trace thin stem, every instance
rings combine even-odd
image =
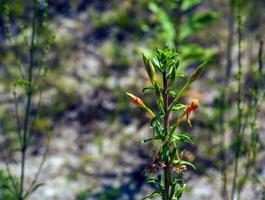
[[[258,131],[256,125],[257,118],[259,109],[259,88],[262,75],[262,70],[263,66],[262,59],[263,43],[261,40],[259,44],[258,61],[259,61],[257,73],[258,71],[258,73],[254,83],[253,93],[254,95],[253,99],[248,107],[249,107],[249,114],[246,116],[249,118],[251,112],[252,114],[252,119],[250,122],[250,133],[251,139],[250,137],[249,152],[249,156],[246,164],[245,171],[243,177],[240,182],[240,184],[238,188],[238,200],[242,199],[241,198],[241,192],[249,175],[251,167],[252,164],[253,166],[254,172],[252,173],[255,173],[256,169],[256,163],[258,136]],[[247,124],[249,123],[245,123],[243,124]]]
[[[37,12],[36,7],[38,2],[34,1],[34,11],[32,21],[32,33],[31,37],[30,56],[30,62],[28,70],[28,80],[29,84],[27,87],[27,103],[25,111],[25,115],[23,127],[22,143],[21,154],[22,158],[21,167],[20,186],[20,191],[19,200],[23,200],[24,198],[24,179],[25,173],[26,155],[28,144],[29,127],[30,115],[32,99],[32,83],[33,85],[32,81],[34,62],[35,46],[36,28]]]
[[[256,90],[255,107],[257,110],[258,113],[259,104],[260,102],[258,98],[258,94],[260,87],[261,83],[262,85],[262,80],[263,72],[262,74],[263,66],[263,58],[262,60],[263,52],[263,48],[264,44],[263,40],[260,40],[259,46],[258,61],[259,65],[258,66],[258,79],[256,85]],[[253,150],[253,159],[255,173],[257,170],[256,162],[257,150],[257,145],[259,137],[258,131],[256,129],[255,132],[253,134],[254,139]],[[257,118],[257,114],[255,117]],[[256,119],[255,120],[256,122]]]
[[[186,83],[177,94],[173,101],[171,103],[168,110],[169,110],[169,114],[171,111],[171,109],[174,105],[179,99],[183,93],[190,84],[191,83],[187,82]]]
[[[46,159],[48,154],[49,147],[50,133],[49,135],[46,148],[44,153],[40,164],[38,168],[38,170],[33,180],[30,185],[28,190],[25,195],[25,198],[29,196],[32,192],[34,188],[35,187],[40,174]]]
[[[237,22],[238,43],[238,57],[237,55],[238,66],[237,79],[238,83],[237,98],[237,110],[238,116],[237,123],[238,121],[236,132],[236,150],[235,157],[234,170],[233,168],[234,175],[232,183],[232,185],[231,200],[233,200],[236,192],[237,184],[238,169],[238,165],[240,154],[242,142],[243,139],[241,134],[241,130],[242,122],[241,124],[242,114],[242,109],[241,105],[242,97],[241,95],[242,91],[241,80],[242,82],[242,67],[241,58],[242,54],[241,49],[242,33],[241,26],[241,19],[240,4],[239,0],[237,2],[238,9]]]
[[[220,145],[221,147],[221,154],[223,162],[221,163],[223,163],[221,167],[222,175],[222,181],[223,185],[222,190],[222,196],[223,196],[225,200],[228,199],[227,182],[227,166],[226,168],[227,160],[226,156],[227,157],[225,149],[226,140],[225,133],[225,122],[226,100],[226,88],[228,87],[231,75],[232,57],[232,53],[234,26],[234,0],[230,0],[230,11],[229,15],[228,28],[229,32],[227,40],[226,59],[226,72],[225,76],[223,80],[223,88],[221,92],[221,96],[220,99],[221,103],[221,107],[219,109],[220,113],[219,124],[220,122],[221,141]]]
[[[164,110],[165,115],[164,118],[164,133],[166,137],[168,134],[169,120],[168,103],[168,96],[167,92],[168,86],[168,81],[166,77],[166,72],[163,72],[163,92]],[[170,176],[169,159],[167,159],[165,163],[166,165],[166,167],[164,169],[164,174],[165,192],[165,196],[166,200],[169,200],[170,190],[170,184],[169,186]]]
[[[20,148],[22,148],[22,141],[21,128],[21,124],[19,114],[19,109],[17,95],[15,90],[17,89],[15,87],[14,89],[14,93],[13,91],[14,99],[15,107],[16,123],[17,129],[17,133],[19,140]]]
[[[260,100],[258,97],[260,89],[260,87],[262,83],[263,71],[262,73],[263,67],[263,58],[262,60],[263,52],[263,47],[264,43],[263,40],[260,40],[259,44],[258,61],[258,74],[257,81],[255,84],[255,92],[256,94],[254,100],[254,107],[256,111],[255,117],[253,120],[251,128],[253,144],[252,148],[253,156],[253,177],[255,177],[257,173],[258,170],[256,162],[257,156],[258,147],[259,135],[258,131],[256,127],[256,122],[255,124],[257,117],[257,113],[260,106]]]

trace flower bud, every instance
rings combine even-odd
[[[147,107],[141,99],[134,95],[130,93],[126,92],[126,94],[131,102],[135,105],[140,107],[142,108],[149,113],[152,118],[154,115],[154,114],[151,109]]]
[[[198,79],[205,69],[206,65],[207,62],[205,62],[200,65],[198,67],[192,74],[189,79],[188,82],[190,84],[197,80],[198,80]]]
[[[143,107],[144,104],[142,100],[136,96],[130,93],[126,92],[126,94],[131,102],[135,105],[142,107]]]
[[[142,54],[143,55],[143,59],[147,73],[153,85],[155,81],[155,69],[151,61],[151,60],[144,56],[146,55]]]

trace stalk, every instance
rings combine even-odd
[[[227,161],[227,157],[225,147],[226,142],[225,133],[225,124],[226,104],[227,103],[226,98],[226,89],[229,85],[230,77],[231,77],[232,57],[233,35],[234,37],[234,0],[230,0],[230,7],[228,24],[228,28],[229,32],[227,40],[226,57],[226,70],[223,81],[223,85],[220,98],[221,104],[219,110],[220,114],[218,115],[220,116],[219,120],[221,137],[221,144],[220,142],[221,150],[221,155],[223,162],[222,167],[221,165],[222,177],[222,182],[223,184],[221,193],[225,200],[228,199],[227,180],[227,166],[226,168]]]
[[[257,150],[258,138],[259,138],[256,121],[257,121],[259,109],[259,95],[260,83],[262,76],[263,60],[262,62],[263,46],[263,41],[259,41],[258,61],[258,71],[257,69],[258,74],[255,75],[257,76],[255,79],[253,91],[254,96],[251,104],[249,105],[251,114],[250,129],[250,135],[249,154],[249,158],[248,158],[244,174],[242,179],[238,188],[238,198],[236,199],[240,200],[241,198],[241,192],[248,178],[250,173],[251,165],[253,165],[253,174],[255,174],[257,169],[256,162]]]
[[[32,22],[31,26],[32,26],[31,42],[30,49],[30,53],[29,58],[30,56],[30,61],[28,71],[28,83],[26,95],[27,102],[25,110],[25,114],[23,126],[22,143],[21,154],[22,160],[21,165],[20,186],[20,191],[18,199],[20,200],[24,200],[24,182],[26,158],[27,148],[28,150],[29,125],[31,108],[32,100],[32,81],[34,62],[35,46],[36,28],[36,24],[37,16],[36,18],[37,13],[36,8],[37,4],[35,0],[34,3],[34,8]]]
[[[164,110],[165,115],[164,118],[164,129],[165,139],[168,134],[169,121],[168,102],[168,96],[167,92],[168,86],[168,81],[166,77],[166,72],[163,72],[163,92]],[[170,176],[169,159],[167,159],[165,165],[166,163],[166,167],[164,169],[164,176],[165,192],[165,196],[166,200],[169,200],[170,190],[170,184],[169,186]]]
[[[241,147],[243,138],[242,137],[241,130],[242,122],[241,124],[242,118],[242,106],[241,108],[242,96],[241,97],[242,88],[241,84],[242,78],[242,70],[241,55],[242,57],[241,48],[242,35],[241,24],[241,19],[240,4],[239,0],[237,2],[238,11],[237,18],[237,24],[238,42],[237,40],[238,46],[238,57],[237,55],[238,66],[237,79],[238,83],[237,98],[237,112],[238,114],[236,134],[236,150],[235,157],[234,170],[233,168],[234,175],[232,183],[232,185],[231,200],[233,200],[236,192],[237,186],[238,167],[238,163],[240,155]]]

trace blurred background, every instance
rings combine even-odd
[[[182,176],[188,185],[183,195],[183,200],[223,200],[222,179],[224,165],[227,171],[228,192],[232,178],[233,157],[235,149],[234,141],[237,111],[236,110],[238,37],[237,32],[237,8],[234,0],[74,0],[39,0],[38,5],[38,13],[43,24],[38,33],[38,52],[36,62],[48,68],[43,90],[39,118],[31,126],[33,141],[28,153],[28,159],[26,163],[26,182],[29,183],[38,167],[45,149],[46,139],[50,136],[50,144],[45,164],[39,178],[45,184],[34,192],[30,199],[35,200],[139,200],[153,190],[152,186],[145,185],[146,169],[151,152],[149,145],[141,144],[140,140],[151,135],[148,116],[129,102],[124,92],[130,91],[140,97],[155,110],[154,94],[141,94],[142,88],[150,85],[142,59],[142,51],[149,57],[154,56],[153,49],[157,47],[175,47],[181,56],[180,70],[188,76],[202,61],[208,61],[207,68],[201,79],[188,90],[181,102],[188,103],[194,98],[200,99],[200,107],[192,115],[192,128],[183,122],[181,129],[191,132],[194,144],[182,146],[186,149],[185,157],[196,166],[197,170],[189,170]],[[26,68],[29,61],[30,36],[33,5],[30,1],[18,0],[1,0],[0,9],[0,115],[1,119],[0,150],[10,157],[10,170],[19,177],[19,164],[18,143],[14,136],[15,125],[14,112],[14,82],[19,79],[20,68]],[[250,176],[242,190],[241,199],[265,199],[265,162],[264,141],[265,121],[264,92],[264,82],[260,81],[259,93],[253,93],[256,77],[263,73],[265,69],[259,70],[259,57],[260,47],[264,38],[265,0],[241,0],[242,26],[242,64],[243,68],[242,89],[243,120],[253,112],[252,99],[258,97],[260,104],[254,104],[257,116],[255,121],[243,121],[246,126],[245,138],[241,156],[239,176],[243,176],[248,154],[247,147],[251,137],[251,125],[254,124],[259,134],[255,179]],[[0,182],[9,182],[2,156],[0,162]],[[1,199],[12,199],[5,188],[0,188]],[[26,106],[22,94],[18,102],[21,107]],[[186,77],[179,79],[177,85],[181,87]],[[226,153],[226,159],[224,159],[224,149]],[[34,102],[32,112],[36,107]]]

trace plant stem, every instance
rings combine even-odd
[[[241,147],[243,138],[242,137],[241,132],[241,128],[242,122],[241,124],[242,114],[242,110],[241,106],[242,96],[241,97],[242,89],[241,83],[242,79],[242,72],[241,53],[241,43],[242,39],[241,20],[240,3],[239,0],[237,2],[238,11],[237,20],[238,45],[238,57],[237,55],[238,66],[237,79],[238,83],[237,98],[237,112],[238,114],[236,136],[236,151],[235,156],[234,171],[233,169],[234,175],[232,185],[231,200],[233,200],[236,192],[237,185],[238,167],[238,163],[240,155]]]
[[[164,70],[163,75],[163,92],[164,110],[165,114],[164,119],[164,133],[166,137],[168,134],[169,120],[168,103],[168,96],[167,92],[168,86],[168,81],[166,77],[166,73]],[[169,180],[170,178],[170,173],[169,160],[167,157],[166,163],[165,161],[166,167],[164,169],[164,176],[165,192],[165,196],[166,200],[169,200],[170,190]]]
[[[227,40],[226,57],[226,70],[223,81],[223,86],[220,99],[221,103],[219,110],[220,111],[220,115],[219,121],[220,125],[221,141],[220,145],[221,147],[221,154],[223,162],[221,163],[223,163],[221,167],[222,175],[222,184],[223,182],[222,190],[221,192],[224,199],[226,200],[228,199],[227,182],[227,168],[226,166],[227,162],[225,146],[226,142],[225,131],[225,122],[226,100],[226,89],[229,85],[229,83],[231,75],[232,57],[232,53],[234,26],[234,0],[230,0],[230,7],[228,24],[228,28],[229,32]]]
[[[31,42],[30,49],[30,53],[29,58],[30,56],[30,61],[28,71],[28,84],[26,92],[27,104],[26,104],[24,121],[23,126],[22,144],[21,153],[22,160],[21,165],[20,187],[19,200],[23,200],[24,198],[24,178],[25,174],[26,154],[28,146],[29,125],[31,108],[32,100],[32,81],[34,62],[35,46],[36,26],[36,14],[37,16],[36,6],[37,2],[35,0],[34,3],[34,8],[32,22],[31,26],[32,26]]]

